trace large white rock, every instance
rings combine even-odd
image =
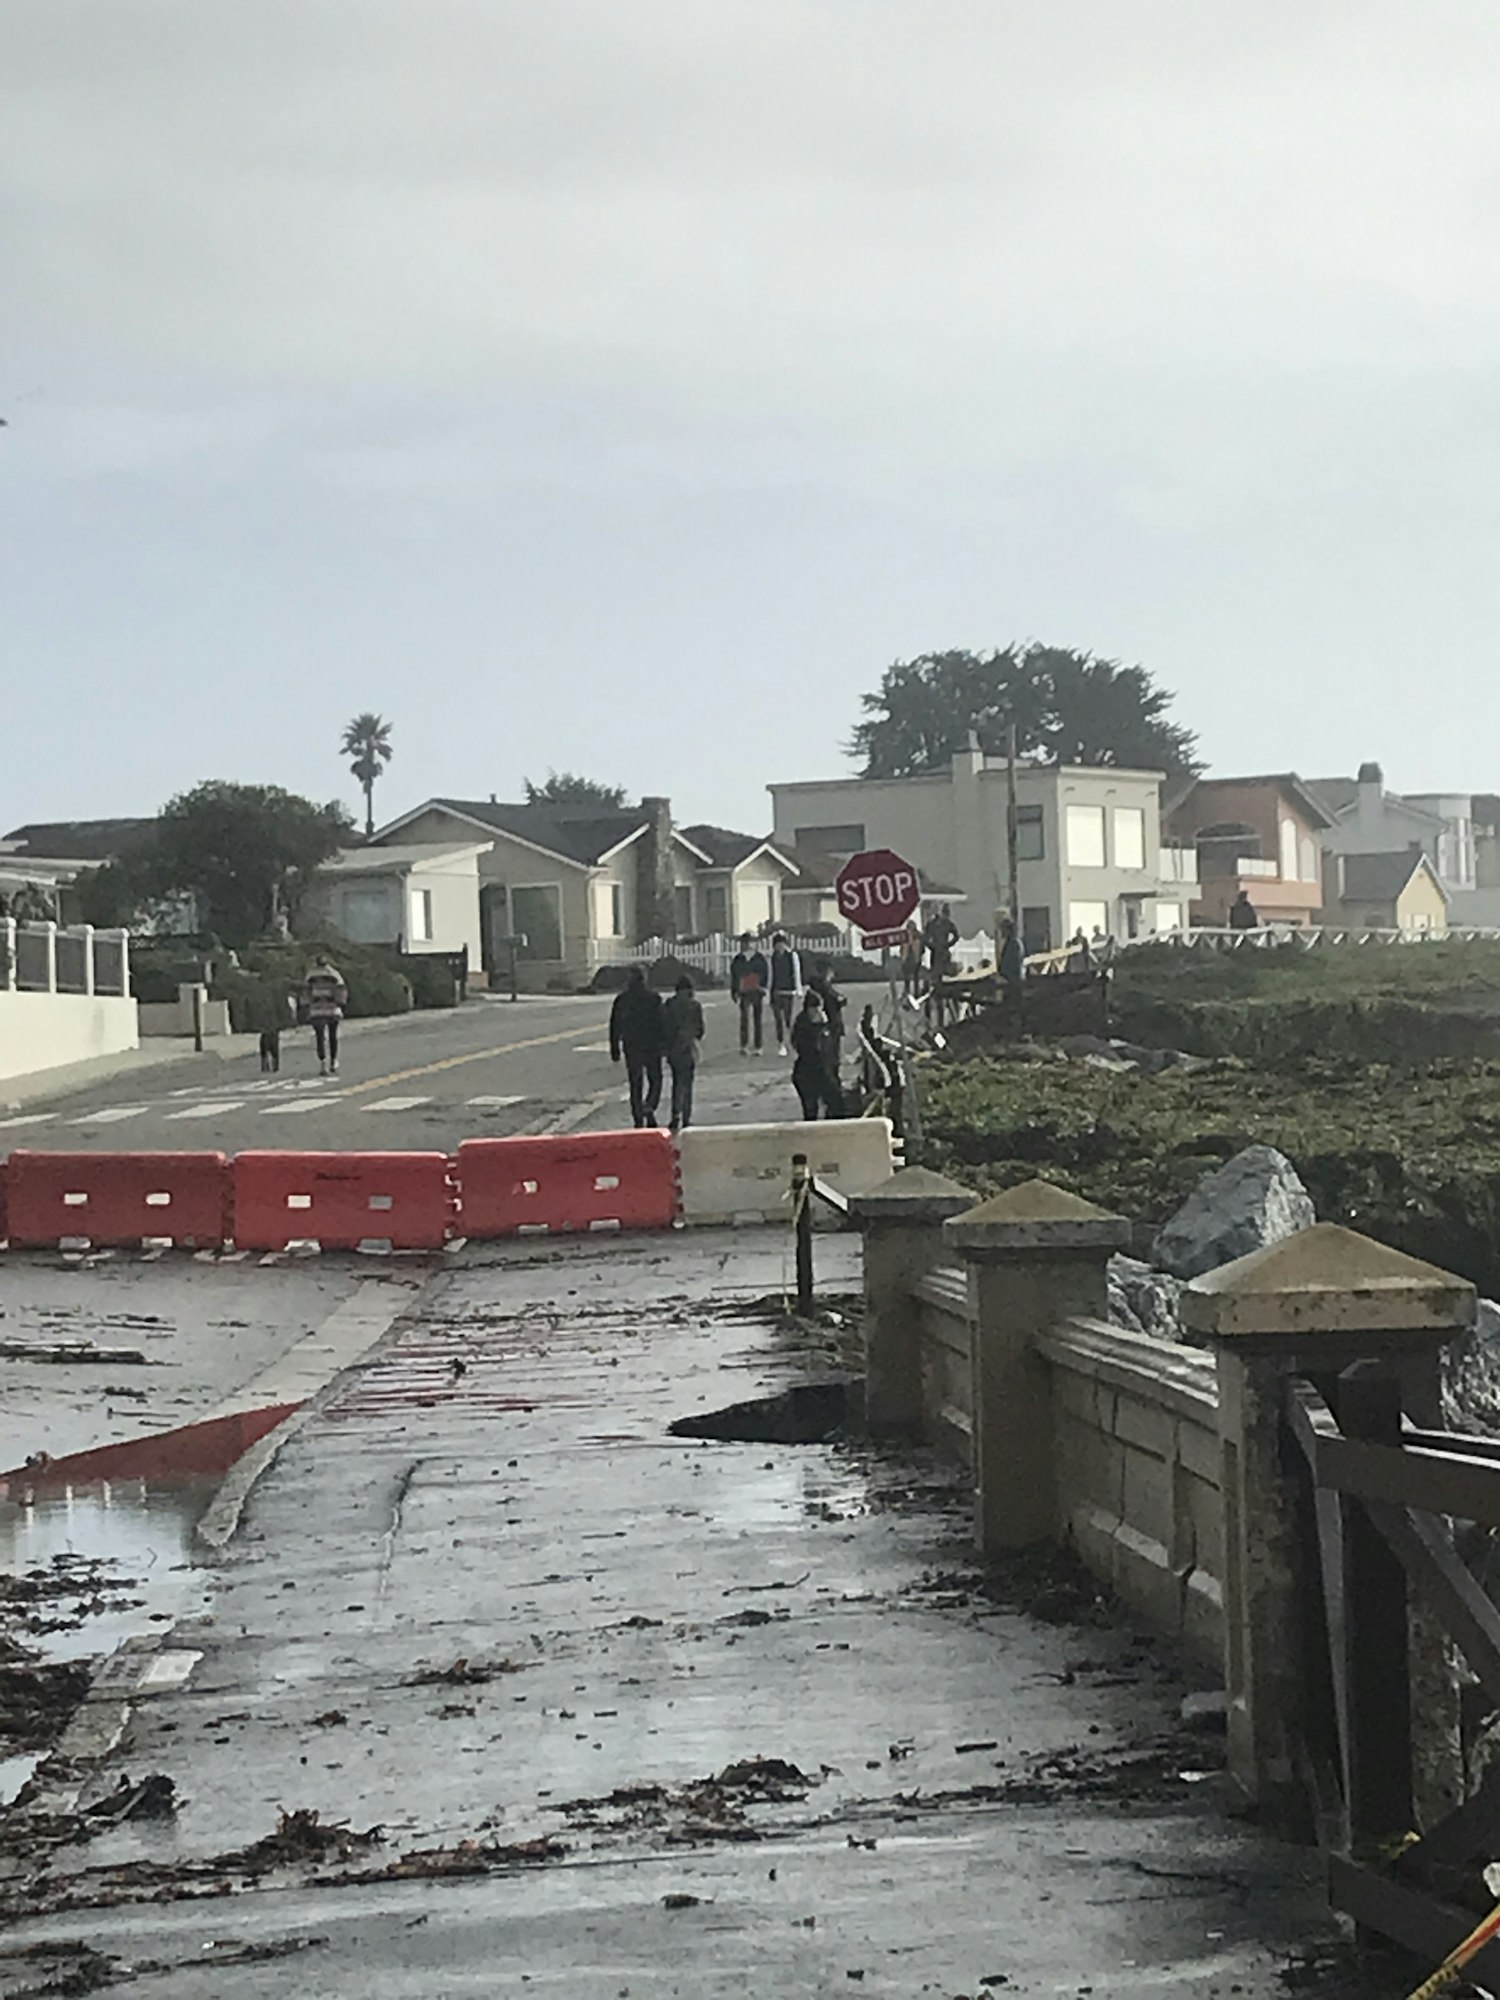
[[[1479,1299],[1474,1322],[1462,1336],[1450,1343],[1444,1351],[1442,1384],[1445,1420],[1453,1430],[1500,1436],[1500,1306],[1491,1300]]]
[[[1178,1302],[1181,1286],[1175,1278],[1133,1258],[1117,1255],[1110,1258],[1107,1270],[1110,1320],[1128,1329],[1172,1340],[1182,1339]]]
[[[1246,1148],[1206,1177],[1159,1232],[1154,1245],[1154,1263],[1182,1280],[1190,1280],[1256,1250],[1296,1234],[1317,1221],[1313,1204],[1290,1161],[1277,1150],[1263,1144]]]

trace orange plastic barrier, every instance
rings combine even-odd
[[[658,1229],[670,1227],[679,1213],[675,1150],[666,1131],[648,1130],[472,1140],[460,1143],[457,1156],[461,1233],[471,1238],[610,1229]]]
[[[449,1158],[441,1153],[376,1153],[252,1151],[238,1154],[232,1164],[234,1242],[240,1249],[279,1250],[294,1242],[315,1241],[324,1249],[353,1249],[368,1243],[386,1244],[392,1249],[441,1249],[450,1231],[454,1210]]]
[[[133,1245],[162,1238],[183,1247],[216,1247],[228,1239],[229,1164],[222,1152],[177,1152],[67,1153],[17,1150],[10,1154],[5,1172],[7,1231],[12,1247],[55,1247],[66,1241],[85,1241],[96,1247]]]

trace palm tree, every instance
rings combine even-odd
[[[393,753],[390,739],[391,725],[376,713],[364,712],[354,717],[344,730],[341,746],[342,753],[351,758],[350,771],[362,786],[366,807],[366,839],[373,835],[373,787]]]

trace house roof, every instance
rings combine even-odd
[[[799,868],[787,847],[770,836],[758,837],[707,824],[697,824],[680,829],[681,835],[696,849],[706,857],[709,865],[716,868],[736,869],[762,852],[769,852],[794,872]]]
[[[385,841],[428,810],[439,809],[585,867],[596,866],[649,829],[651,817],[638,806],[613,810],[584,805],[572,806],[434,797],[396,820],[374,836],[386,852],[392,851]],[[673,828],[673,839],[707,867],[736,868],[771,844],[766,839],[708,825]],[[785,860],[783,850],[771,849]]]
[[[1395,902],[1416,873],[1424,870],[1447,898],[1447,893],[1423,852],[1415,848],[1392,851],[1342,856],[1342,900],[1361,902]]]
[[[1360,788],[1357,779],[1337,777],[1305,781],[1307,789],[1320,801],[1335,818],[1341,817],[1357,804]],[[1381,804],[1395,807],[1413,819],[1440,827],[1443,823],[1440,817],[1403,795],[1381,790]]]
[[[1332,827],[1335,814],[1295,772],[1274,773],[1197,779],[1175,804],[1172,810],[1177,810],[1199,791],[1258,786],[1273,786],[1279,788],[1295,801],[1313,824],[1323,827]]]
[[[5,844],[13,853],[46,858],[104,862],[141,845],[157,824],[155,818],[143,817],[28,824],[17,828],[5,837]]]
[[[472,857],[486,851],[486,842],[460,844],[433,843],[404,846],[391,845],[342,850],[320,865],[319,874],[360,875],[409,871],[448,861]]]

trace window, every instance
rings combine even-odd
[[[395,927],[391,920],[390,905],[386,885],[378,884],[374,886],[345,889],[341,897],[341,930],[350,941],[358,943],[387,943],[392,941]]]
[[[1086,938],[1093,938],[1095,934],[1108,932],[1108,905],[1101,901],[1070,902],[1068,909],[1069,937],[1076,936],[1081,930]]]
[[[1039,861],[1045,858],[1045,844],[1043,808],[1038,805],[1023,805],[1017,807],[1017,861]]]
[[[1053,948],[1051,911],[1049,906],[1022,906],[1022,941],[1024,950],[1028,954],[1047,952]]]
[[[426,888],[413,888],[410,892],[410,939],[412,943],[431,942],[434,936],[433,923],[433,892]]]
[[[516,933],[526,941],[518,949],[518,955],[525,959],[559,961],[563,958],[560,890],[554,885],[514,887],[511,893],[511,910]]]
[[[1299,851],[1297,826],[1291,819],[1283,818],[1280,822],[1280,872],[1283,880],[1294,881],[1299,880]]]
[[[1104,807],[1070,804],[1066,808],[1067,859],[1072,866],[1101,868],[1105,867]]]
[[[1309,836],[1303,835],[1300,845],[1300,878],[1303,882],[1316,884],[1320,878],[1318,862],[1318,850],[1315,842]]]
[[[1162,935],[1183,929],[1182,912],[1180,904],[1158,901],[1155,906],[1155,930],[1158,935]]]
[[[827,853],[852,855],[864,851],[866,844],[865,826],[861,823],[819,825],[794,828],[794,844]]]
[[[1121,870],[1143,870],[1146,864],[1145,814],[1143,808],[1115,808],[1113,814],[1114,865]]]
[[[624,885],[618,882],[611,882],[610,887],[610,934],[616,938],[623,937],[625,932]]]
[[[729,927],[728,902],[728,892],[725,886],[709,886],[705,892],[705,928],[708,933],[721,935],[727,932]]]

